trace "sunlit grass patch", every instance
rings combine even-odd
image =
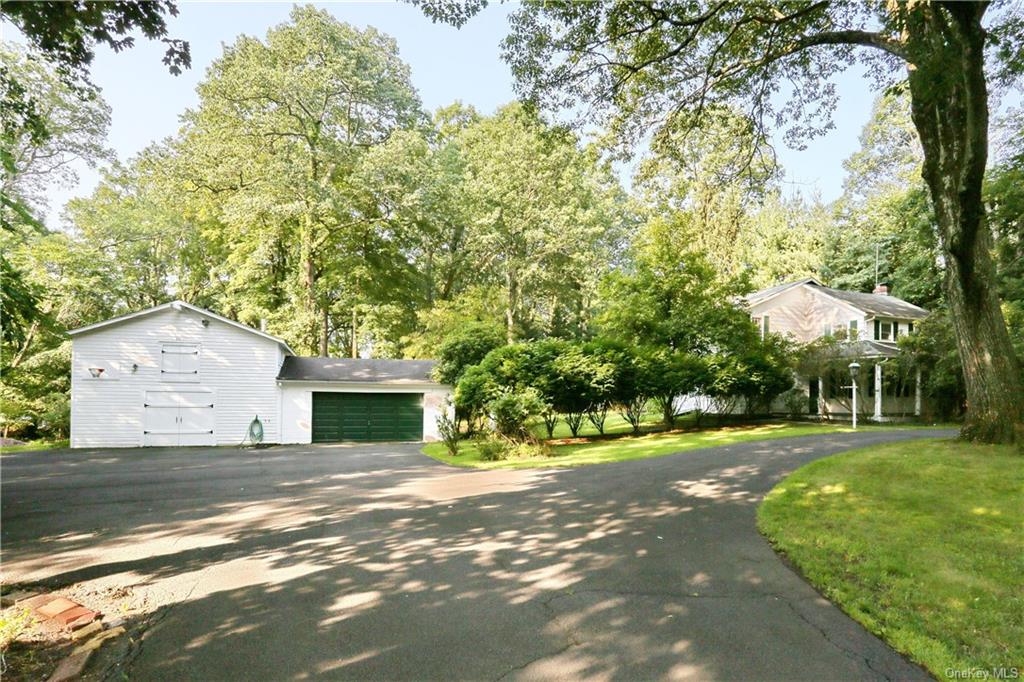
[[[956,677],[957,671],[1007,669],[1024,664],[1024,459],[1010,448],[939,440],[922,440],[858,450],[819,460],[798,470],[771,491],[759,510],[759,526],[768,539],[797,565],[811,583],[854,618],[940,678]]]
[[[839,425],[783,422],[713,427],[698,430],[691,427],[669,432],[658,432],[635,436],[627,434],[612,438],[597,438],[565,442],[555,441],[551,448],[552,456],[496,461],[484,461],[471,441],[465,441],[458,455],[451,457],[441,443],[427,444],[423,449],[424,453],[438,460],[452,465],[487,469],[578,466],[655,457],[702,448],[726,445],[742,442],[818,434],[850,432],[851,427]],[[891,427],[862,427],[862,429],[883,429]]]
[[[69,447],[69,440],[64,439],[62,440],[43,440],[33,441],[20,445],[6,446],[0,447],[0,455],[22,452],[39,451],[55,449],[61,449]]]

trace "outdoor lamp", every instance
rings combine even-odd
[[[857,378],[860,368],[860,364],[856,362],[852,362],[848,365],[851,377],[852,405],[852,426],[854,430],[857,428]]]

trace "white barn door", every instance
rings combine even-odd
[[[143,446],[215,446],[214,426],[215,417],[213,392],[198,388],[193,390],[157,391],[146,391],[144,399],[144,413]]]

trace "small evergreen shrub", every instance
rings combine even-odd
[[[516,439],[523,439],[527,437],[526,423],[529,418],[545,412],[545,406],[537,391],[531,388],[518,391],[505,391],[488,403],[487,407],[494,420],[496,430],[501,435]]]
[[[446,406],[437,419],[437,427],[442,440],[450,456],[457,456],[459,452],[461,435],[459,429],[459,423],[457,419],[453,417],[453,411]]]

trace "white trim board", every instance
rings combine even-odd
[[[209,317],[277,343],[293,356],[294,352],[284,340],[207,310],[180,300],[170,302],[132,313],[127,314],[68,331],[67,335],[74,336],[90,332],[151,314],[169,309],[180,311],[186,310],[202,316]]]

